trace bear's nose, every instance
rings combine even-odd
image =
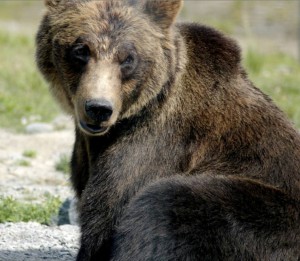
[[[86,101],[85,106],[86,115],[94,122],[99,124],[100,123],[106,121],[108,121],[111,116],[113,112],[113,107],[111,103],[105,100],[101,99],[94,99]]]

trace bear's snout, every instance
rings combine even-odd
[[[85,112],[88,118],[93,122],[97,124],[101,124],[101,123],[109,120],[113,112],[113,108],[112,104],[108,101],[103,99],[94,99],[86,101],[85,106]]]
[[[84,106],[84,117],[79,117],[79,126],[86,134],[91,135],[102,135],[107,132],[113,121],[112,117],[114,110],[113,104],[105,99],[91,99],[85,101]]]

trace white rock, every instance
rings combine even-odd
[[[44,123],[33,123],[29,125],[25,128],[26,133],[31,134],[43,133],[50,132],[54,131],[54,127],[50,124]]]

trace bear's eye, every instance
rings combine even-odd
[[[128,79],[132,75],[135,70],[137,66],[137,55],[134,53],[133,53],[126,55],[124,60],[123,58],[120,63],[121,73],[122,71],[122,77],[124,80]]]
[[[134,58],[131,54],[129,55],[128,55],[126,59],[121,63],[121,66],[125,66],[130,65],[134,63]]]
[[[86,45],[81,44],[73,46],[72,46],[70,50],[69,49],[68,59],[71,63],[78,67],[79,67],[83,66],[87,64],[90,58],[90,50],[88,46]]]

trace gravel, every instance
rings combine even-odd
[[[65,225],[55,227],[51,227],[32,222],[27,223],[10,223],[0,224],[0,261],[37,261],[41,260],[54,261],[72,261],[76,259],[76,255],[79,247],[79,229],[77,226]]]
[[[56,165],[60,160],[62,156],[66,156],[70,158],[74,139],[74,131],[72,125],[70,127],[57,131],[30,134],[18,133],[14,133],[6,130],[0,129],[0,196],[11,196],[17,199],[24,200],[35,198],[35,202],[43,199],[45,194],[58,196],[63,200],[68,197],[73,196],[69,180],[69,175],[56,170]],[[32,158],[24,156],[25,151],[33,151],[36,155]],[[28,164],[21,164],[25,162]]]
[[[27,128],[38,127],[41,129],[25,133],[16,133],[6,130],[0,129],[0,197],[6,197],[10,196],[22,202],[31,203],[37,203],[44,200],[47,195],[59,197],[64,203],[61,208],[60,215],[57,220],[60,225],[52,226],[47,226],[32,222],[26,223],[8,223],[0,224],[0,261],[38,261],[43,260],[52,261],[68,261],[75,260],[79,245],[79,227],[75,225],[77,217],[74,210],[76,203],[72,198],[75,197],[70,185],[69,176],[56,170],[55,166],[63,154],[70,157],[74,140],[73,121],[63,116],[56,119],[52,126],[45,124],[32,124]],[[33,151],[36,155],[31,158],[26,156],[25,151]],[[62,225],[70,222],[74,225]],[[28,164],[22,164],[25,160]],[[65,217],[61,216],[63,213]]]

